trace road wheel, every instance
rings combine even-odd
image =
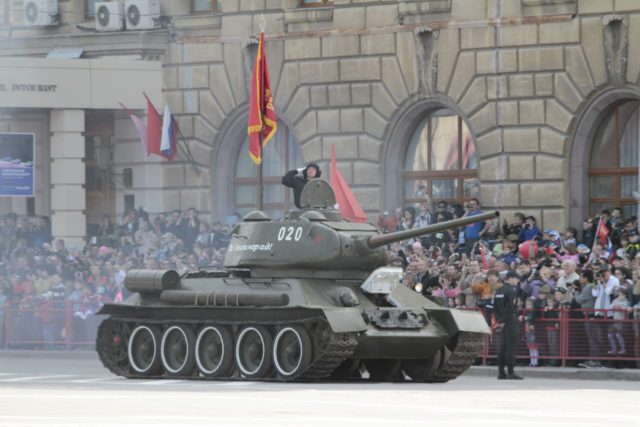
[[[447,365],[452,355],[452,351],[446,346],[440,349],[441,357],[439,368],[427,379],[427,382],[438,383],[446,382],[450,380],[450,376],[446,372]]]
[[[284,380],[290,380],[296,378],[307,369],[312,357],[312,346],[310,337],[306,330],[300,325],[286,327],[279,331],[275,338],[273,348],[273,360],[275,368],[279,377]]]
[[[161,366],[159,351],[161,337],[162,335],[160,329],[154,325],[139,325],[132,331],[128,345],[128,353],[129,363],[134,372],[144,375],[154,375],[160,370]]]
[[[426,381],[433,376],[440,366],[442,358],[440,349],[430,358],[425,360],[423,359],[407,359],[403,360],[403,371],[414,381],[418,381],[422,382]]]
[[[161,343],[161,357],[163,366],[168,376],[183,376],[193,374],[195,359],[194,355],[195,345],[195,336],[192,328],[188,325],[172,325],[164,332]]]
[[[360,379],[361,377],[360,369],[361,361],[360,359],[346,359],[335,369],[331,375],[331,379],[344,381],[347,380]]]
[[[196,349],[195,353],[197,366],[201,374],[206,377],[214,378],[227,376],[229,373],[233,364],[233,342],[231,334],[227,328],[220,326],[205,326],[199,333],[196,342]]]
[[[241,330],[236,341],[235,356],[237,365],[243,376],[248,379],[262,378],[266,377],[272,368],[272,351],[273,345],[272,336],[268,329],[262,326],[249,326]]]

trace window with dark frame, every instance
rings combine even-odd
[[[223,0],[191,0],[191,9],[192,13],[210,13],[215,12],[220,10],[221,2]]]
[[[267,143],[263,157],[263,211],[273,219],[282,218],[287,211],[293,207],[293,195],[291,189],[282,185],[281,180],[283,175],[288,171],[304,166],[304,162],[299,144],[284,123],[278,122],[277,134]],[[249,139],[245,137],[236,165],[236,171],[233,190],[234,192],[235,210],[241,217],[258,208],[258,168],[250,158],[248,153]]]
[[[110,170],[113,159],[114,129],[113,110],[95,110],[86,113],[84,138],[85,146],[85,193],[86,201],[85,212],[87,220],[87,229],[90,235],[92,229],[97,225],[102,214],[108,214],[111,218],[115,218],[115,183],[110,177]],[[104,155],[108,155],[107,159],[99,159]],[[100,147],[110,147],[106,150]],[[106,170],[103,165],[107,165]]]
[[[404,204],[418,207],[422,201],[431,201],[432,205],[439,201],[455,202],[462,203],[479,196],[479,185],[477,175],[477,157],[475,143],[469,129],[460,116],[447,109],[440,109],[427,114],[415,129],[407,148],[403,178]]]
[[[633,100],[626,100],[614,106],[601,123],[594,137],[589,164],[589,215],[596,215],[603,209],[611,209],[618,207],[622,209],[625,218],[637,214],[637,202],[633,193],[638,191],[638,141],[640,134],[640,102]]]

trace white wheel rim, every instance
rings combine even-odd
[[[171,373],[175,374],[179,372],[183,369],[186,364],[189,357],[189,341],[186,333],[181,327],[177,326],[173,326],[167,329],[163,335],[161,343],[161,355],[162,363],[165,369]],[[177,369],[173,369],[169,364],[166,357],[165,352],[165,345],[166,341],[169,336],[176,329],[182,336],[184,340],[186,349],[184,361],[182,363]]]
[[[205,374],[212,374],[216,372],[220,367],[223,361],[225,354],[226,350],[224,342],[222,335],[218,329],[214,327],[207,327],[201,331],[197,338],[195,348],[196,362],[201,372]],[[212,330],[219,337],[221,346],[220,360],[216,366],[211,370],[206,369],[201,360],[200,355],[200,348],[201,342],[204,336]]]
[[[130,364],[134,370],[140,373],[144,373],[148,371],[153,364],[157,356],[157,345],[155,336],[149,327],[145,326],[138,326],[132,333],[129,340],[128,351],[128,355]],[[151,336],[153,344],[153,357],[150,362],[146,369],[141,369],[136,363],[133,356],[132,348],[135,341],[135,338],[139,331],[145,331]]]
[[[243,374],[248,375],[253,375],[257,373],[263,365],[265,360],[266,354],[266,346],[264,338],[262,334],[256,328],[252,327],[246,327],[240,334],[236,346],[236,360],[239,368]],[[262,357],[259,365],[252,371],[248,371],[242,362],[240,355],[240,350],[244,336],[249,332],[253,332],[252,331],[256,333],[260,339],[262,346]]]
[[[279,332],[276,337],[274,343],[273,355],[274,363],[278,372],[283,375],[286,376],[290,375],[297,371],[304,357],[304,349],[302,339],[298,331],[290,327],[286,327]],[[300,355],[297,363],[294,369],[288,372],[282,368],[278,359],[278,346],[281,339],[287,332],[292,332],[295,336],[299,344],[300,348]]]

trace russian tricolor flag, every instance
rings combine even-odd
[[[177,139],[179,131],[178,125],[174,117],[171,113],[169,106],[165,105],[162,123],[162,128],[160,148],[161,155],[169,160],[173,160],[177,153]]]

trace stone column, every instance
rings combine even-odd
[[[85,210],[86,204],[85,185],[85,166],[83,161],[85,156],[85,147],[83,134],[85,127],[85,117],[84,110],[51,110],[50,116],[51,142],[51,188],[52,230],[54,239],[63,238],[69,248],[82,247],[86,242],[86,221]]]

